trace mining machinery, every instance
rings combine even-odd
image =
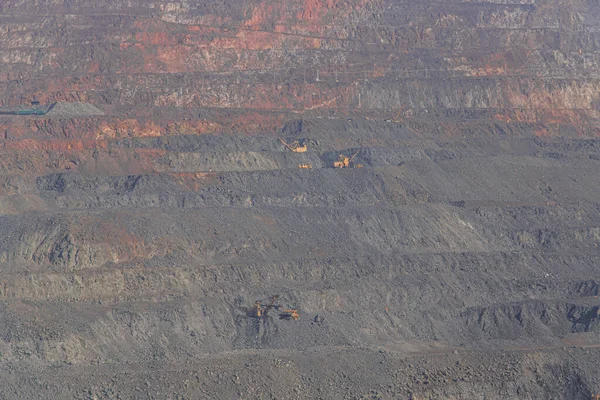
[[[334,168],[362,168],[363,166],[362,164],[358,164],[354,163],[354,159],[358,154],[361,150],[357,150],[351,157],[346,157],[345,155],[341,154],[339,155],[338,160],[339,161],[334,162]]]
[[[283,139],[279,138],[279,141],[288,149],[293,152],[298,153],[303,153],[307,151],[307,146],[304,140],[300,140],[300,141],[296,140],[290,144],[286,143]]]
[[[264,306],[261,301],[255,301],[253,316],[260,318],[267,317],[268,312],[273,308],[274,308],[274,304],[278,298],[279,297],[278,295],[274,295],[271,299],[268,305]]]
[[[282,309],[281,307],[277,307],[277,311],[280,313],[279,316],[280,319],[290,320],[291,319],[295,321],[299,319],[299,315],[298,310],[294,309]]]
[[[289,320],[293,320],[295,321],[299,319],[299,314],[298,310],[294,309],[286,309],[279,305],[275,305],[275,303],[279,297],[279,295],[274,295],[270,300],[268,304],[264,305],[260,300],[255,302],[254,307],[251,313],[253,317],[261,319],[263,318],[267,318],[268,314],[271,309],[275,309],[279,314],[279,319]]]

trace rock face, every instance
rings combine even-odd
[[[59,102],[47,115],[0,115],[0,398],[355,399],[521,398],[588,399],[600,392],[600,202],[600,2],[579,0],[450,1],[408,0],[241,0],[163,2],[146,0],[7,0],[0,3],[0,107],[8,109],[39,101],[43,106]],[[253,304],[279,294],[279,306],[299,310],[300,320],[279,319],[277,309],[260,319],[253,316]],[[290,152],[279,140],[306,143],[307,152]],[[347,169],[332,168],[339,157],[357,154]]]

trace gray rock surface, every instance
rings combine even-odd
[[[0,399],[589,399],[600,392],[600,173],[598,62],[600,5],[584,0],[446,1],[404,0],[175,2],[106,0],[11,0],[0,2],[0,104],[2,111],[36,100],[55,105],[47,115],[0,116]],[[277,293],[277,307],[261,319],[253,315],[255,301],[266,302]],[[361,168],[336,169],[333,162],[356,153]],[[279,140],[306,142],[308,151],[294,154]],[[299,320],[280,318],[283,309],[298,309]]]

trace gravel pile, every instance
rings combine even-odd
[[[95,116],[106,115],[103,111],[91,104],[82,102],[57,102],[50,107],[46,115],[51,116]]]

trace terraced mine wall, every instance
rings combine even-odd
[[[471,399],[588,399],[600,392],[600,299],[600,185],[599,76],[600,4],[582,0],[465,1],[361,0],[278,0],[193,2],[8,0],[0,3],[0,108],[60,102],[62,112],[0,118],[0,398],[309,399]],[[254,305],[277,294],[280,308],[298,309],[299,320],[278,319],[278,309],[256,319]],[[334,161],[354,155],[362,168],[334,168]],[[278,140],[306,142],[307,152],[293,153]]]

